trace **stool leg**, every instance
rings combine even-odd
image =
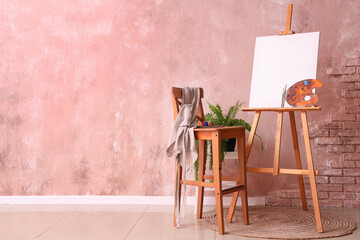
[[[180,212],[181,200],[181,186],[180,181],[182,178],[182,169],[181,165],[176,162],[178,161],[175,161],[175,195],[176,197],[176,191],[178,192],[178,196],[179,210]],[[175,197],[174,207],[174,216],[173,225],[176,226],[176,199]],[[178,189],[176,189],[176,186],[178,186]]]
[[[248,214],[248,208],[247,189],[246,173],[245,152],[245,129],[242,137],[238,137],[238,141],[239,147],[238,145],[239,157],[239,163],[238,161],[239,168],[240,180],[239,184],[244,186],[244,188],[241,192],[242,207],[243,217],[243,221],[245,225],[249,225]]]
[[[213,154],[213,160],[214,182],[215,192],[217,217],[219,233],[221,235],[225,234],[224,233],[224,229],[223,208],[222,189],[221,168],[221,164],[220,147],[221,149],[219,134],[216,132],[212,134]]]
[[[319,232],[323,232],[323,229],[321,219],[319,204],[316,186],[315,172],[314,170],[311,149],[307,120],[307,116],[306,111],[302,111],[301,114],[303,129],[304,134],[305,150],[306,148],[307,161],[309,172],[310,185],[311,189],[314,208],[315,220],[316,220],[317,230]]]
[[[205,167],[205,150],[206,152],[205,145],[205,140],[199,140],[199,171],[198,178],[199,182],[203,182],[204,181]],[[197,212],[197,217],[198,219],[202,218],[203,208],[204,191],[204,187],[200,186],[199,187],[198,193]]]
[[[297,169],[302,169],[300,157],[300,153],[299,149],[297,133],[296,128],[295,118],[294,113],[293,111],[289,111],[290,122],[292,135],[294,151],[295,154],[296,164]],[[305,190],[304,184],[303,177],[302,175],[298,175],[299,188],[300,190],[302,206],[303,210],[306,211],[308,210],[307,206]]]

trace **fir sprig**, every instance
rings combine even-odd
[[[236,115],[244,103],[237,101],[236,104],[230,107],[226,115],[223,114],[223,110],[219,104],[213,105],[211,103],[207,102],[211,112],[205,115],[205,121],[210,122],[214,125],[231,126],[244,126],[247,131],[251,132],[251,125],[242,119],[236,119]],[[213,164],[212,147],[211,140],[207,140],[205,146],[205,150],[210,143],[210,151],[209,155],[210,159],[210,164],[209,169],[212,170],[213,168]],[[224,161],[226,145],[226,140],[221,140],[221,162]],[[195,177],[198,181],[198,158],[194,163],[195,173]],[[262,140],[260,136],[256,134],[259,138],[261,142],[261,149],[263,152],[263,144]]]

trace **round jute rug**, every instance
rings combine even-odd
[[[322,213],[323,233],[319,233],[317,232],[315,219],[312,211],[302,211],[301,209],[290,207],[272,207],[259,206],[255,207],[249,207],[249,225],[244,225],[243,223],[241,210],[236,210],[233,219],[233,223],[227,223],[225,219],[225,233],[228,234],[249,237],[271,239],[315,239],[335,237],[351,234],[357,227],[355,222],[349,218]],[[203,218],[198,220],[199,224],[207,228],[218,231],[216,211],[215,210],[203,214]],[[224,209],[224,217],[226,218],[229,209]]]

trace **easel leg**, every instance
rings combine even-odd
[[[233,193],[232,201],[230,206],[227,218],[227,222],[230,223],[231,223],[232,219],[236,206],[239,194],[239,191]],[[238,182],[237,183],[238,185]]]
[[[250,133],[246,147],[245,165],[246,166],[249,157],[253,142],[256,132],[257,127],[260,117],[261,111],[256,111],[253,122],[252,124]]]
[[[303,128],[304,134],[305,147],[306,151],[308,167],[309,171],[309,176],[311,189],[314,208],[314,212],[316,221],[317,229],[318,232],[323,232],[321,217],[318,198],[316,186],[315,172],[314,170],[312,157],[310,141],[309,134],[306,111],[302,111],[301,114]]]
[[[295,119],[293,111],[289,111],[290,122],[292,135],[294,150],[295,154],[296,164],[297,169],[302,169],[300,157],[300,155],[296,127]],[[306,211],[308,210],[307,205],[305,191],[303,177],[302,175],[298,175],[298,179],[301,197],[302,205],[303,210]]]
[[[244,131],[244,135],[240,137],[237,137],[238,149],[238,178],[239,180],[235,183],[238,185],[242,185],[245,187],[244,188],[241,192],[242,207],[243,217],[244,224],[247,225],[249,224],[248,219],[248,207],[247,196],[246,177],[245,156],[245,133]],[[229,213],[227,218],[227,222],[231,222],[235,210],[236,204],[238,199],[239,191],[234,193],[229,211]]]
[[[276,133],[275,148],[274,161],[273,174],[274,176],[278,176],[279,172],[279,162],[280,156],[281,138],[282,127],[283,117],[283,112],[281,111],[278,112],[277,123]]]
[[[205,145],[205,140],[199,140],[199,173],[198,178],[199,182],[203,182],[204,181],[205,167],[205,150],[206,152]],[[197,216],[198,219],[202,218],[203,208],[204,191],[204,187],[201,187],[201,185],[198,189]]]
[[[222,188],[221,169],[221,163],[220,150],[221,146],[220,143],[220,139],[218,133],[213,133],[212,139],[213,149],[213,160],[214,182],[215,192],[217,217],[219,233],[221,235],[225,234],[224,233],[224,229],[223,208]]]

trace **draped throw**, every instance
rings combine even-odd
[[[183,218],[185,214],[186,198],[186,187],[185,183],[186,179],[186,172],[191,167],[198,156],[195,138],[194,129],[196,126],[196,118],[200,101],[200,88],[192,88],[186,87],[182,89],[182,102],[172,132],[166,153],[168,157],[175,156],[177,161],[186,171],[182,171],[182,179],[184,182],[182,185],[182,201],[181,214],[180,211],[180,206],[178,193],[179,185],[178,180],[176,183],[175,203],[176,207],[176,222],[177,226],[180,226],[180,214]],[[176,174],[178,174],[178,169],[176,169]],[[177,175],[175,179],[179,179]]]

